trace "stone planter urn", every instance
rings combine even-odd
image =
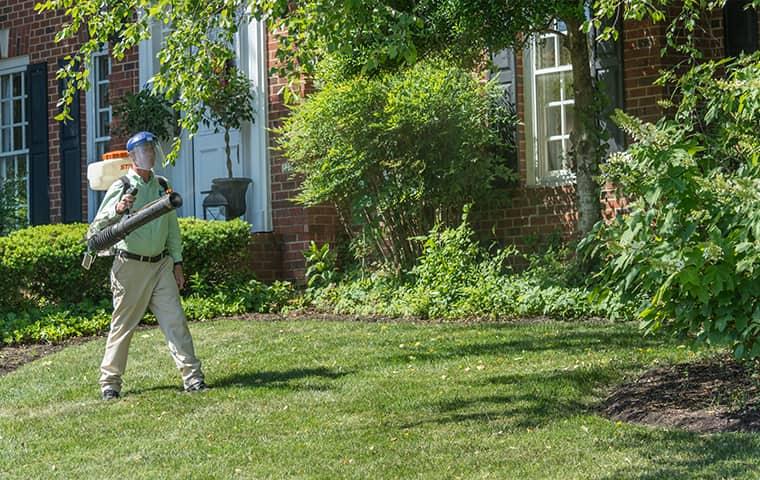
[[[231,220],[239,217],[245,213],[246,209],[246,195],[248,187],[252,182],[251,178],[243,177],[233,177],[231,178],[218,178],[212,179],[212,189],[225,197],[228,203],[226,214],[226,219]]]

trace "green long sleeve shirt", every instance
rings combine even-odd
[[[137,255],[150,256],[155,256],[166,250],[175,262],[182,262],[182,243],[176,211],[171,211],[133,231],[122,240],[115,245],[116,249],[124,250]],[[121,220],[122,216],[116,213],[116,206],[122,197],[123,183],[119,180],[110,186],[96,215],[89,228],[88,235],[89,236]],[[127,176],[132,186],[138,189],[134,204],[130,211],[135,212],[164,194],[164,190],[159,183],[154,173],[146,183],[133,169],[129,169]]]

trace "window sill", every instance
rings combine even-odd
[[[529,183],[527,186],[531,188],[538,188],[555,187],[569,185],[574,185],[576,182],[576,178],[575,174],[568,170],[569,171],[558,172],[552,175],[548,175],[544,177],[537,179],[533,182]]]

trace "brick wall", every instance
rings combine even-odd
[[[577,210],[574,184],[555,187],[527,186],[526,134],[524,124],[519,124],[518,129],[519,160],[518,165],[519,184],[505,192],[509,208],[482,212],[476,217],[478,229],[485,233],[495,232],[495,237],[499,240],[529,249],[536,244],[545,244],[549,239],[560,238],[567,241],[576,235]],[[656,121],[663,113],[657,102],[667,94],[663,87],[653,85],[661,70],[674,64],[673,57],[661,58],[660,51],[665,45],[666,26],[660,24],[654,25],[648,22],[626,21],[622,34],[623,56],[624,105],[627,112],[646,121]],[[604,185],[601,193],[600,206],[604,218],[610,219],[628,207],[628,201],[611,185]],[[524,67],[522,55],[519,51],[516,57],[516,91],[517,111],[519,118],[525,119],[524,88],[523,74]],[[722,38],[722,17],[716,16],[708,26],[709,37],[702,43],[714,56],[722,53],[722,43],[716,46],[715,39]]]
[[[59,88],[56,72],[59,60],[75,52],[80,42],[74,38],[60,43],[55,43],[54,38],[64,20],[64,16],[55,12],[36,13],[33,8],[38,0],[17,0],[13,2],[6,2],[0,9],[0,29],[9,29],[9,58],[28,55],[30,64],[46,63],[48,74],[48,118],[49,140],[49,185],[50,219],[52,223],[60,222],[62,217],[62,200],[60,146],[60,124],[53,118],[60,112],[56,104],[59,98]],[[110,90],[110,97],[112,101],[129,91],[136,91],[138,84],[138,66],[137,51],[127,55],[123,62],[113,62]],[[80,95],[80,130],[82,187],[81,192],[82,218],[87,219],[86,146],[87,121],[86,115],[85,95],[83,91]],[[112,145],[121,148],[124,139],[112,138]]]
[[[302,253],[312,240],[320,244],[327,242],[334,243],[339,226],[335,210],[328,206],[305,208],[294,203],[293,199],[298,191],[298,182],[292,178],[286,159],[275,149],[270,148],[272,215],[274,232],[280,245],[281,265],[281,274],[283,278],[301,280],[304,276],[305,261]],[[285,80],[272,75],[269,79],[269,112],[268,125],[269,129],[281,126],[283,118],[289,114],[283,99],[283,89],[287,88]],[[275,36],[268,32],[268,68],[276,64],[275,54],[277,43]],[[270,147],[276,146],[276,133],[270,133]]]

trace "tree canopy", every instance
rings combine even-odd
[[[203,117],[203,111],[215,93],[214,77],[225,71],[234,58],[233,39],[240,28],[256,18],[265,20],[269,29],[278,39],[279,72],[297,82],[302,74],[311,74],[320,54],[329,53],[350,58],[357,72],[369,73],[399,66],[413,64],[418,58],[434,52],[471,65],[481,60],[484,49],[496,50],[524,42],[527,33],[547,28],[554,16],[570,14],[583,16],[582,3],[545,0],[519,0],[508,2],[494,2],[487,0],[317,0],[298,2],[283,0],[126,0],[112,1],[92,0],[46,0],[35,6],[38,11],[61,11],[69,20],[55,37],[60,40],[86,34],[86,39],[58,74],[70,88],[60,102],[63,112],[58,119],[66,119],[74,89],[87,89],[91,56],[107,43],[114,58],[120,60],[131,49],[150,36],[152,23],[160,23],[170,27],[158,57],[160,69],[153,78],[152,87],[173,102],[174,108],[182,113],[181,126],[193,134]]]

